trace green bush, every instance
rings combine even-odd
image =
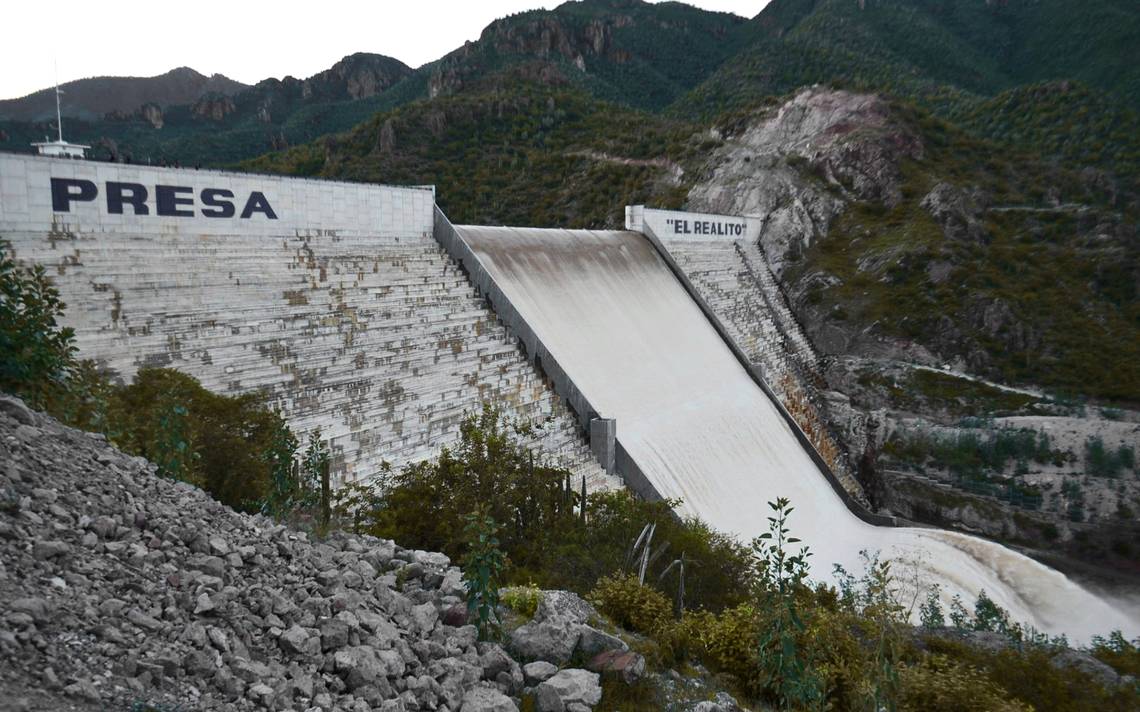
[[[140,369],[132,385],[115,390],[110,399],[108,416],[116,445],[128,452],[146,457],[158,464],[162,473],[199,485],[225,504],[247,511],[258,511],[278,486],[274,481],[292,458],[290,439],[283,435],[284,423],[279,415],[265,408],[257,393],[231,397],[210,393],[192,377],[172,369]]]
[[[673,513],[674,502],[643,502],[627,491],[590,494],[586,499],[584,521],[579,482],[570,482],[568,471],[547,465],[520,442],[530,427],[507,421],[489,404],[478,413],[469,414],[460,425],[460,442],[453,448],[444,448],[436,459],[409,465],[394,473],[356,510],[360,531],[400,541],[402,545],[445,552],[456,560],[465,555],[465,543],[457,524],[470,512],[483,507],[502,527],[498,538],[507,557],[507,583],[534,583],[543,588],[588,593],[601,578],[625,570],[629,547],[647,523],[655,524],[654,554],[658,554],[647,574],[647,582],[656,587],[669,585],[674,579],[658,580],[670,560],[684,554],[688,571],[685,583],[685,605],[719,610],[747,599],[750,558],[742,545],[695,519],[680,519]]]
[[[57,291],[48,279],[42,266],[25,268],[16,263],[7,243],[0,241],[0,390],[21,396],[31,408],[42,409],[65,388],[75,361],[74,335],[72,329],[60,327],[57,320],[63,316],[64,306]]]
[[[897,708],[907,712],[962,712],[966,711],[989,712],[1029,712],[1033,707],[1011,699],[1005,691],[976,670],[942,656],[927,656],[919,664],[903,666],[900,671],[900,694]]]
[[[105,413],[110,384],[91,362],[77,360],[73,330],[60,326],[58,320],[63,316],[65,305],[41,265],[26,269],[16,262],[7,242],[0,240],[0,390],[20,397],[32,408],[45,411],[69,425],[106,431]]]
[[[502,603],[509,609],[527,619],[533,618],[543,598],[543,592],[537,585],[529,584],[522,586],[513,586],[503,589],[501,593]]]
[[[616,624],[629,630],[648,634],[661,633],[669,628],[673,619],[673,608],[668,598],[660,592],[648,586],[641,584],[636,576],[627,573],[602,578],[589,596],[590,601]]]

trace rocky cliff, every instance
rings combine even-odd
[[[1120,533],[1135,526],[1140,494],[1127,478],[1140,438],[1130,406],[1140,395],[1129,349],[1136,335],[1131,298],[1138,278],[1135,266],[1136,206],[1129,194],[1105,189],[1097,173],[1002,156],[923,112],[877,96],[813,86],[782,103],[720,123],[712,136],[719,140],[688,196],[689,209],[760,217],[765,222],[759,244],[811,341],[822,355],[824,413],[842,438],[873,502],[892,507],[904,515],[1032,546],[1054,541],[1075,561],[1096,561],[1111,578],[1136,569],[1136,553]],[[981,526],[962,498],[979,497],[1018,507]],[[1086,408],[1057,393],[1068,391],[1100,397],[1108,409]],[[1002,459],[991,453],[1019,438],[1039,444]],[[949,493],[922,484],[902,485],[909,472],[959,489]],[[901,469],[885,481],[875,473]]]

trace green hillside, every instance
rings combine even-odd
[[[887,94],[914,101],[982,137],[1051,158],[1096,166],[1134,181],[1139,172],[1136,157],[1140,151],[1140,82],[1134,38],[1140,35],[1140,4],[1123,0],[1092,0],[1078,4],[1061,0],[947,0],[941,3],[899,0],[775,0],[747,25],[748,44],[702,83],[667,109],[671,115],[707,121],[726,112],[760,105],[769,99],[815,83]]]
[[[964,96],[991,96],[1021,84],[1064,79],[1077,80],[1106,92],[1133,108],[1140,108],[1140,74],[1136,71],[1134,38],[1140,35],[1140,5],[1126,0],[1090,0],[1078,4],[1064,0],[947,0],[935,3],[910,0],[774,0],[741,31],[748,37],[742,50],[672,108],[676,112],[691,115],[714,115],[729,107],[746,105],[768,95],[779,95],[808,84],[820,82],[890,92],[936,106],[952,105]]]
[[[625,205],[643,202],[679,206],[687,189],[687,175],[677,180],[676,172],[700,157],[695,126],[602,102],[570,84],[551,85],[530,81],[527,66],[487,78],[457,95],[417,101],[376,117],[348,132],[242,164],[250,170],[393,184],[436,184],[439,203],[454,222],[531,225],[620,226]]]

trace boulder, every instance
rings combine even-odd
[[[485,686],[480,686],[469,689],[463,696],[458,712],[518,712],[518,707],[511,699],[493,687]]]
[[[579,625],[587,624],[599,617],[595,608],[589,603],[573,592],[558,590],[544,591],[533,620],[541,622],[556,620],[563,621]]]
[[[602,674],[613,674],[619,678],[627,684],[632,684],[645,675],[646,662],[643,656],[631,651],[624,651],[615,649],[602,652],[593,657],[588,665],[589,670]]]
[[[618,637],[583,624],[579,629],[580,635],[577,646],[578,653],[585,659],[592,659],[600,653],[613,650],[628,651],[628,645]]]
[[[569,661],[578,643],[580,626],[560,620],[548,622],[531,621],[512,632],[508,648],[516,658],[525,661],[543,660],[560,666]]]
[[[535,690],[535,703],[539,712],[560,712],[574,706],[583,706],[591,708],[600,702],[602,695],[599,675],[582,669],[568,669],[562,670],[546,681],[539,684]]]
[[[554,665],[545,661],[536,661],[523,666],[523,671],[526,685],[530,686],[534,686],[551,678],[558,672],[558,668]]]

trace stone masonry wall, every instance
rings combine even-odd
[[[142,366],[168,366],[191,374],[216,393],[263,391],[301,435],[319,427],[333,449],[337,484],[367,478],[387,461],[396,466],[428,457],[457,439],[460,420],[487,399],[503,404],[506,414],[540,426],[531,440],[548,458],[569,468],[594,488],[616,486],[595,461],[577,424],[432,235],[432,190],[409,189],[0,155],[0,238],[10,242],[19,261],[45,265],[67,304],[65,324],[74,328],[81,356],[94,359],[125,382]],[[109,181],[142,184],[148,193],[147,215],[111,213],[105,198]],[[52,201],[50,178],[94,182],[99,194],[93,201],[72,201],[64,213]],[[186,216],[159,215],[159,185],[185,186]],[[205,217],[207,189],[233,193],[234,217]],[[249,193],[260,192],[277,217],[239,217]]]

